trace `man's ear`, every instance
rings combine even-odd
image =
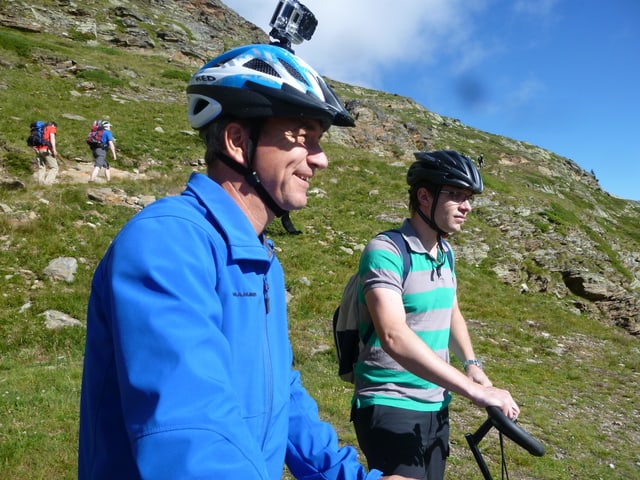
[[[236,122],[230,122],[226,127],[224,131],[224,145],[228,155],[232,159],[243,165],[247,165],[247,159],[249,140],[249,133],[247,128],[240,123]]]
[[[433,197],[434,196],[430,193],[428,189],[424,187],[420,187],[417,192],[417,199],[420,206],[429,207],[431,204]]]

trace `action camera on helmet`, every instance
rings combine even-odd
[[[277,40],[281,46],[290,49],[291,43],[296,44],[300,44],[304,40],[310,40],[315,31],[318,23],[313,13],[306,7],[296,0],[279,0],[270,22],[272,29],[269,35]]]

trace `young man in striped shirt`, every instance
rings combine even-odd
[[[375,329],[361,353],[355,368],[355,386],[352,415],[359,443],[371,468],[382,470],[386,474],[397,474],[419,479],[438,480],[443,478],[449,447],[449,429],[448,406],[452,391],[468,398],[478,406],[498,406],[510,419],[518,416],[519,408],[508,391],[494,387],[476,358],[465,321],[458,305],[452,255],[446,253],[450,246],[443,238],[460,230],[472,207],[473,195],[483,192],[483,184],[480,174],[471,159],[454,151],[416,152],[416,160],[409,169],[407,179],[410,189],[410,216],[399,229],[407,246],[411,268],[404,282],[402,253],[390,238],[382,233],[370,241],[362,255],[359,268],[360,284],[359,298],[366,303]],[[450,350],[463,362],[465,374],[449,364]],[[361,333],[368,325],[360,325]]]

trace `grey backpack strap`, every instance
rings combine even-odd
[[[411,268],[411,259],[407,244],[400,231],[396,229],[392,229],[380,233],[389,237],[394,243],[400,251],[403,262],[403,271],[402,278],[403,288]],[[366,344],[370,338],[374,330],[373,322],[371,323],[362,339],[363,343]]]

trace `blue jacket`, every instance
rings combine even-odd
[[[81,398],[79,454],[79,479],[232,479],[237,480],[260,479],[280,480],[285,461],[294,477],[301,479],[378,479],[382,473],[374,470],[368,473],[357,461],[353,447],[339,448],[334,429],[319,419],[316,404],[301,385],[299,374],[292,369],[292,354],[288,332],[283,271],[270,242],[257,236],[246,216],[219,185],[202,174],[193,174],[183,195],[159,200],[136,215],[117,235],[95,272],[88,308],[86,349]]]

